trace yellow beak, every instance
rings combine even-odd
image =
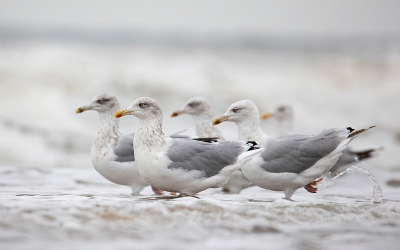
[[[261,116],[261,119],[264,120],[269,118],[273,116],[273,113],[267,112],[265,114],[264,112]]]
[[[175,111],[171,113],[171,117],[175,117],[179,115],[184,113],[184,111],[178,110],[179,111]]]
[[[131,114],[131,111],[129,111],[126,109],[118,111],[117,111],[114,116],[117,118],[119,118],[123,116]]]
[[[217,125],[227,120],[228,120],[229,116],[222,116],[215,118],[213,121],[212,125]]]
[[[90,106],[84,105],[86,106],[82,106],[77,109],[75,113],[81,113],[92,109],[92,107]]]

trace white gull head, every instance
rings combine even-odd
[[[278,120],[282,121],[287,120],[289,120],[293,118],[293,110],[291,106],[287,105],[280,105],[278,106],[277,106],[275,111],[274,113],[274,117]]]
[[[92,110],[96,111],[100,113],[108,112],[112,112],[114,113],[120,109],[120,105],[117,99],[114,95],[107,93],[103,93],[98,95],[91,100],[88,105],[82,106],[76,110],[76,113],[81,113],[87,111]]]
[[[239,140],[244,140],[248,141],[249,140],[260,141],[264,138],[264,134],[261,130],[259,126],[259,114],[257,106],[250,100],[243,100],[232,104],[227,110],[223,116],[214,119],[213,125],[221,124],[219,123],[226,121],[230,121],[236,123],[238,127],[239,133]]]
[[[293,110],[291,106],[287,105],[278,105],[273,113],[267,112],[266,112],[261,115],[261,119],[265,120],[266,119],[271,118],[271,117],[276,119],[275,134],[279,136],[286,135],[290,134],[292,132],[293,122]]]
[[[121,117],[127,115],[132,115],[139,118],[139,125],[135,134],[134,143],[135,151],[136,155],[136,149],[143,146],[149,150],[153,147],[161,147],[165,145],[167,137],[162,131],[163,109],[156,100],[146,97],[141,97],[134,101],[127,109],[116,112],[114,116],[117,117]]]
[[[221,140],[225,140],[222,135],[218,128],[212,126],[213,114],[212,108],[210,102],[206,98],[202,97],[194,97],[189,99],[185,105],[179,110],[172,112],[171,117],[175,117],[181,114],[188,114],[192,116],[195,122],[196,128],[196,134],[198,137],[202,137],[206,138],[211,137],[217,137]]]
[[[176,116],[180,114],[189,114],[193,116],[201,116],[209,118],[212,118],[213,114],[212,112],[212,108],[210,103],[206,98],[202,97],[194,97],[190,99],[187,102],[180,110],[173,112],[171,116]]]
[[[141,120],[151,120],[153,119],[158,120],[162,120],[163,116],[163,111],[162,107],[158,104],[158,102],[153,99],[146,97],[141,97],[136,100],[125,110],[120,114],[121,116],[128,115],[132,115],[140,119]],[[117,114],[116,115],[118,118]]]

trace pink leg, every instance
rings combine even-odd
[[[316,193],[318,189],[317,188],[312,186],[311,184],[307,184],[307,185],[303,187],[309,192],[312,193]]]
[[[151,186],[154,193],[158,195],[162,195],[163,193],[163,191],[152,186]]]

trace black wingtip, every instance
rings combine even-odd
[[[211,143],[218,142],[219,138],[220,137],[213,137],[211,138],[193,138],[193,140],[195,140],[205,142]]]
[[[257,142],[255,141],[247,141],[247,143],[245,143],[251,147],[248,149],[248,151],[253,150],[260,149],[260,148]]]

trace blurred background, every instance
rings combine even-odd
[[[345,0],[327,1],[294,0],[274,1],[201,0],[138,1],[118,0],[0,0],[0,215],[0,249],[125,249],[129,248],[156,249],[264,249],[267,241],[269,249],[398,249],[400,230],[399,188],[400,184],[400,1]],[[210,189],[200,194],[202,199],[187,198],[170,200],[156,199],[148,186],[139,197],[129,196],[130,188],[109,182],[94,170],[90,161],[90,149],[98,118],[96,111],[75,114],[75,110],[102,92],[115,93],[124,109],[140,96],[155,98],[164,109],[164,133],[169,134],[184,130],[187,135],[195,135],[193,119],[187,115],[171,118],[170,114],[184,105],[190,97],[203,96],[209,99],[213,107],[215,117],[223,115],[232,103],[245,99],[253,100],[261,113],[274,111],[279,104],[291,105],[294,113],[293,133],[312,134],[333,126],[351,126],[359,129],[373,125],[377,127],[361,135],[349,145],[354,151],[383,147],[376,158],[357,164],[362,168],[369,169],[378,181],[358,170],[345,175],[328,188],[315,194],[299,189],[291,202],[281,200],[282,193],[251,187],[236,195],[221,194],[220,189]],[[133,133],[138,123],[136,118],[129,116],[119,120],[122,133]],[[232,123],[222,123],[219,127],[228,140],[237,140],[237,126]],[[276,137],[276,119],[261,121],[263,132]],[[379,204],[370,203],[370,197],[380,197],[379,184],[383,191],[383,202]]]
[[[279,104],[290,104],[294,110],[294,133],[311,134],[332,126],[349,126],[361,128],[373,125],[378,126],[351,143],[354,149],[385,147],[378,158],[369,161],[368,168],[400,169],[400,1],[389,1],[242,1],[229,0],[205,1],[122,1],[90,0],[46,1],[1,0],[0,6],[0,166],[90,168],[90,148],[98,117],[96,111],[75,115],[76,108],[86,104],[95,96],[104,92],[114,93],[119,99],[122,108],[126,108],[138,97],[147,96],[158,100],[164,109],[164,131],[169,134],[188,128],[186,133],[194,136],[194,124],[190,116],[169,117],[171,112],[181,107],[190,97],[206,96],[213,105],[215,117],[222,115],[233,102],[245,99],[253,100],[261,112],[272,111]],[[227,139],[237,140],[237,127],[230,122],[219,125]],[[121,132],[133,133],[138,122],[133,116],[121,120]],[[260,122],[265,133],[274,136],[274,120]]]

